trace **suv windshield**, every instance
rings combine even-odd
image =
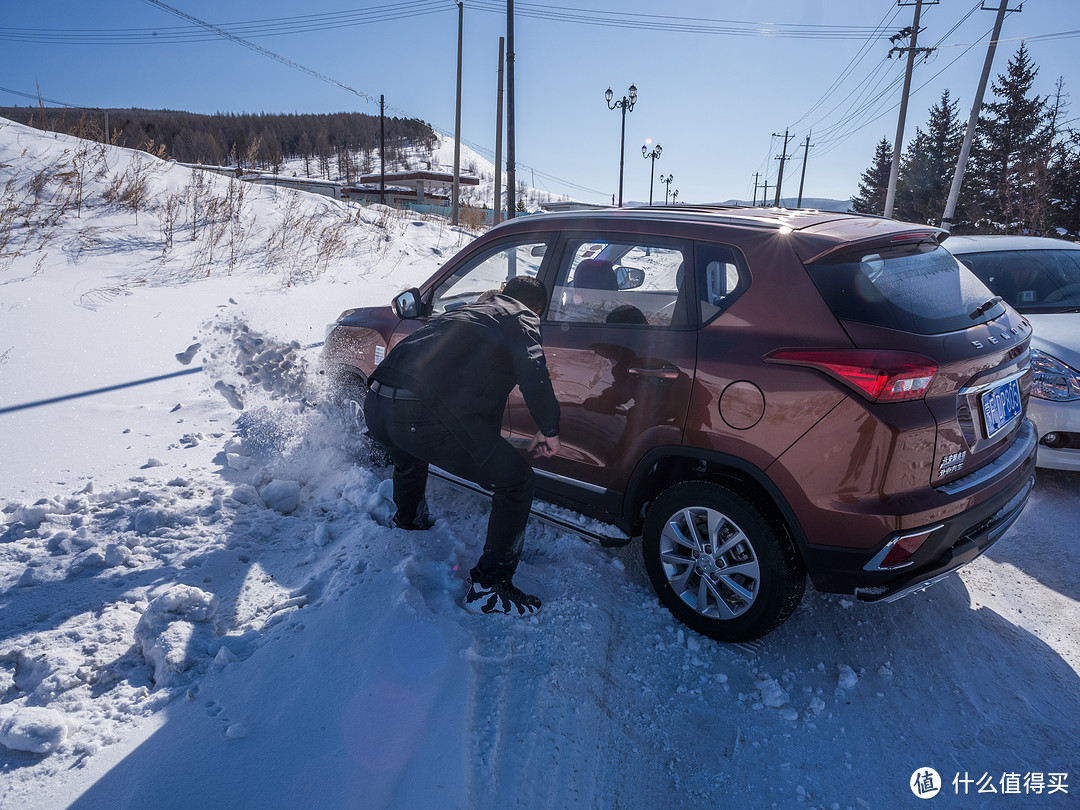
[[[1022,313],[1029,314],[1078,310],[1080,306],[1080,250],[1011,250],[957,255],[961,262],[969,268],[998,295]]]
[[[869,324],[919,334],[938,334],[962,329],[997,318],[1003,313],[1000,304],[980,309],[994,296],[984,284],[945,249],[933,244],[921,243],[917,245],[881,247],[843,255],[833,260],[809,265],[807,270],[832,311],[839,319]]]

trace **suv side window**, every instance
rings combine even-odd
[[[745,290],[749,283],[750,277],[745,260],[739,250],[725,245],[705,243],[697,243],[696,248],[697,286],[701,322],[706,323],[723,311]]]
[[[572,239],[568,242],[563,265],[557,277],[546,319],[554,322],[615,324],[663,327],[685,323],[685,317],[680,317],[677,305],[684,279],[687,251],[679,243],[668,240],[655,240],[619,236],[615,238]]]
[[[536,277],[548,246],[547,240],[538,241],[533,234],[527,242],[503,244],[468,261],[448,278],[441,282],[433,293],[431,314],[436,315],[482,300],[500,291],[508,279],[520,275]]]

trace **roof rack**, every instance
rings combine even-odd
[[[558,219],[567,218],[629,219],[641,217],[721,223],[774,230],[785,228],[795,230],[824,222],[859,215],[842,212],[832,212],[809,209],[768,208],[722,205],[680,205],[674,206],[657,205],[550,212],[544,213],[545,217]]]

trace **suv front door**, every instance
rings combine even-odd
[[[658,237],[589,233],[569,235],[558,268],[550,271],[551,302],[543,320],[543,341],[553,387],[561,408],[561,451],[555,458],[533,460],[540,489],[561,494],[560,500],[590,498],[590,504],[619,515],[626,483],[638,461],[653,447],[680,444],[694,375],[697,333],[686,286],[693,255],[689,242]],[[519,391],[514,391],[508,404],[511,434],[526,439],[537,430]]]

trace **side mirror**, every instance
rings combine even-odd
[[[645,278],[645,274],[643,270],[639,268],[629,268],[621,266],[615,268],[618,288],[620,290],[634,289],[643,285]]]
[[[391,303],[393,310],[398,317],[402,319],[413,319],[421,317],[421,308],[420,291],[416,288],[411,288],[394,297]]]

